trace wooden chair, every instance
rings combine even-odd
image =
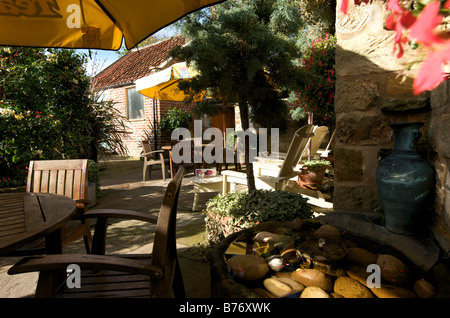
[[[71,198],[76,201],[76,213],[73,219],[77,224],[69,228],[67,226],[62,229],[62,249],[64,250],[67,244],[83,236],[87,253],[90,253],[92,243],[92,239],[89,222],[83,217],[88,208],[89,200],[87,199],[88,183],[88,159],[75,159],[73,160],[44,160],[30,161],[28,171],[26,190],[29,193],[50,193],[63,195]]]
[[[185,297],[184,285],[177,255],[176,240],[176,223],[177,203],[183,176],[185,171],[184,167],[180,167],[174,179],[168,184],[158,218],[146,213],[124,210],[116,210],[110,209],[100,210],[91,210],[86,213],[86,218],[97,218],[93,243],[93,253],[88,255],[82,254],[64,254],[25,258],[9,269],[8,274],[16,274],[35,271],[40,271],[35,297],[76,297],[80,298],[103,297],[172,297],[172,291],[175,297]],[[140,220],[156,224],[156,229],[152,254],[140,255],[127,254],[123,255],[105,255],[105,248],[107,232],[108,218],[123,218]],[[56,282],[61,271],[65,271],[70,264],[77,264],[81,269],[81,288],[75,288],[71,289],[65,286],[64,279],[59,287]]]
[[[332,203],[325,201],[323,195],[318,191],[311,191],[297,187],[292,187],[290,179],[298,176],[300,172],[295,169],[310,140],[314,135],[314,126],[310,124],[297,130],[294,135],[289,146],[288,150],[284,159],[258,158],[258,161],[253,163],[255,183],[256,189],[288,191],[298,193],[308,199],[308,203],[321,207],[328,208],[332,207]],[[246,173],[226,170],[222,171],[223,179],[223,187],[222,194],[225,195],[231,188],[231,190],[240,184],[247,184],[247,178]]]
[[[164,150],[156,150],[152,151],[152,150],[149,140],[142,140],[141,142],[143,149],[144,166],[143,167],[143,181],[145,181],[147,167],[150,166],[149,173],[149,178],[151,178],[152,165],[159,164],[161,165],[163,180],[165,181],[166,177],[165,176],[166,169],[164,155]],[[154,159],[154,154],[158,154],[158,159]]]

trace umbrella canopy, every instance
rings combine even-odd
[[[187,66],[185,62],[180,63],[177,63],[165,69],[135,81],[137,91],[144,95],[153,99],[177,101],[183,101],[186,96],[178,87],[178,82],[182,80],[188,80],[199,73],[193,68]],[[199,101],[203,100],[203,97],[198,97],[193,99],[195,101]]]
[[[35,0],[31,1],[0,1],[0,45],[48,47],[80,48],[118,50],[121,46],[123,37],[128,50],[152,34],[187,14],[204,7],[223,1],[211,0],[133,0],[129,1],[117,0]]]

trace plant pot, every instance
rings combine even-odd
[[[431,165],[418,154],[417,149],[417,142],[421,136],[419,129],[424,124],[419,122],[405,122],[401,123],[393,123],[390,125],[394,132],[394,147],[392,153],[380,161],[376,171],[376,178],[383,212],[385,219],[385,226],[387,230],[399,234],[410,235],[419,234],[424,221],[426,212],[431,204],[431,196],[434,186],[434,173]]]
[[[317,167],[311,167],[303,166],[298,177],[297,184],[302,187],[305,188],[309,189],[313,189],[315,190],[319,188],[323,181],[325,173],[327,166]]]

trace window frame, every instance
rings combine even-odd
[[[130,108],[129,91],[134,89],[137,94],[139,94],[137,90],[136,91],[136,86],[130,86],[125,89],[126,108],[127,120],[130,121],[144,121],[145,119],[145,102],[144,97],[141,93],[140,95],[141,95],[142,104],[143,116],[142,118],[130,118]]]

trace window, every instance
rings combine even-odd
[[[143,119],[145,118],[144,105],[144,96],[137,91],[136,92],[136,88],[130,88],[126,90],[127,94],[128,119],[130,120]]]

